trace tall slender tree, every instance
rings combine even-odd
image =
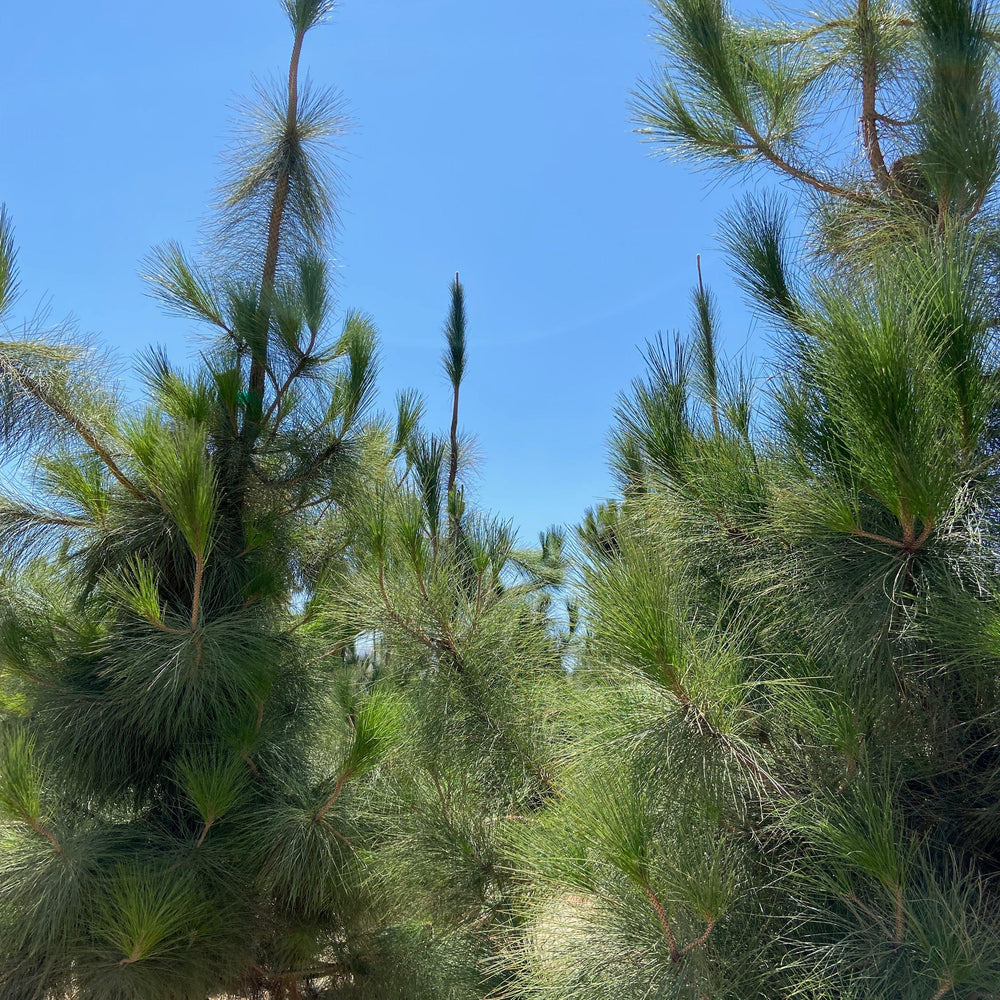
[[[6,710],[0,738],[0,996],[152,1000],[221,994],[296,996],[311,976],[347,984],[362,887],[349,804],[356,786],[396,745],[398,710],[393,697],[378,690],[345,690],[330,673],[345,640],[312,625],[303,607],[337,566],[310,558],[326,511],[345,503],[385,457],[378,424],[368,417],[376,369],[375,331],[369,318],[352,312],[332,337],[333,304],[324,254],[333,208],[323,144],[342,127],[335,98],[301,83],[299,66],[305,38],[333,9],[330,0],[284,0],[294,40],[286,90],[266,95],[246,125],[252,141],[236,148],[212,252],[198,265],[173,244],[153,253],[148,266],[152,290],[172,311],[208,324],[216,340],[191,372],[180,371],[156,350],[140,362],[147,402],[130,407],[93,351],[67,338],[37,335],[0,343],[0,432],[8,461],[23,460],[23,489],[8,479],[0,499],[0,669]],[[0,305],[8,306],[16,283],[12,236],[5,216],[0,227]]]
[[[400,748],[353,805],[370,836],[356,842],[367,867],[367,907],[356,946],[349,996],[425,1000],[484,998],[504,988],[509,978],[498,958],[499,940],[515,919],[513,865],[507,841],[510,829],[543,807],[549,796],[551,741],[566,676],[562,667],[567,635],[548,612],[548,595],[560,585],[564,570],[559,533],[546,533],[540,550],[516,550],[510,526],[477,510],[472,497],[455,502],[455,485],[464,475],[466,455],[451,446],[460,440],[453,407],[465,356],[461,285],[455,284],[446,335],[445,362],[455,374],[451,402],[452,428],[446,438],[425,432],[421,406],[409,393],[401,398],[394,438],[387,450],[394,457],[381,478],[372,476],[342,515],[343,527],[326,538],[331,548],[350,538],[347,572],[316,593],[309,605],[315,628],[349,638],[356,655],[344,679],[355,690],[379,689],[395,696],[404,722]]]

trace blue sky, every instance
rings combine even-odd
[[[303,59],[314,82],[342,90],[355,126],[343,140],[341,222],[336,249],[340,304],[372,313],[382,333],[382,392],[387,403],[399,387],[415,386],[428,398],[430,423],[446,428],[450,405],[439,362],[450,278],[459,270],[466,288],[470,325],[470,366],[463,399],[462,426],[477,437],[481,464],[473,487],[481,502],[519,525],[525,542],[550,522],[572,522],[613,488],[606,467],[606,440],[616,396],[642,368],[640,348],[649,336],[687,326],[697,252],[724,308],[725,348],[761,350],[749,316],[727,275],[714,238],[718,217],[739,193],[733,184],[654,157],[632,132],[628,93],[656,60],[646,0],[344,0],[333,21],[310,36]],[[44,304],[54,320],[72,315],[79,329],[94,334],[126,359],[148,343],[163,343],[177,359],[192,349],[191,325],[163,314],[146,296],[137,268],[150,247],[171,238],[193,246],[215,192],[236,98],[251,91],[251,79],[276,76],[287,64],[288,32],[276,0],[172,0],[168,5],[102,0],[50,0],[43,8],[7,2],[0,7],[0,33],[7,43],[0,67],[0,196],[14,216],[20,246],[25,312]]]

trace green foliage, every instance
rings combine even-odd
[[[95,903],[91,921],[98,953],[84,961],[83,984],[92,995],[102,989],[106,995],[133,996],[168,995],[169,988],[191,992],[212,982],[215,977],[208,969],[199,969],[190,959],[190,952],[199,941],[212,936],[212,923],[221,918],[210,900],[199,892],[192,873],[156,872],[144,866],[122,866],[113,873],[105,892]]]
[[[760,379],[718,350],[719,317],[699,272],[692,337],[651,343],[645,373],[618,404],[610,458],[622,495],[587,515],[580,527],[579,604],[583,623],[565,715],[568,738],[551,764],[556,794],[537,820],[512,831],[513,858],[524,882],[503,958],[514,973],[510,996],[556,998],[692,997],[937,999],[993,996],[997,989],[997,861],[996,648],[989,638],[996,600],[996,391],[994,221],[987,210],[996,176],[991,11],[973,3],[914,5],[912,12],[874,3],[813,15],[807,24],[753,24],[716,3],[655,4],[668,66],[638,97],[645,133],[672,153],[735,166],[766,162],[816,194],[810,258],[798,255],[784,203],[765,193],[729,213],[723,238],[738,279],[772,330],[773,360]],[[845,84],[861,113],[861,168],[847,139],[836,156],[819,144],[837,135],[830,112],[832,90]]]
[[[336,0],[282,0],[282,4],[285,9],[293,28],[298,32],[304,32],[320,23],[331,15],[336,6]]]
[[[18,271],[12,222],[5,206],[0,208],[0,319],[7,312],[17,295],[18,285]]]
[[[646,134],[674,153],[735,166],[766,162],[811,191],[811,256],[799,255],[784,203],[764,194],[727,216],[723,239],[737,277],[772,331],[773,354],[762,374],[726,354],[716,300],[698,272],[691,337],[657,338],[615,412],[611,460],[620,494],[586,513],[574,536],[553,525],[528,549],[466,491],[473,447],[459,432],[460,391],[468,363],[465,287],[453,281],[442,362],[452,391],[448,432],[428,432],[423,398],[403,391],[390,415],[374,412],[379,336],[370,316],[348,309],[337,332],[325,246],[336,213],[326,141],[344,128],[337,99],[298,82],[304,36],[334,11],[327,0],[282,0],[293,34],[287,88],[264,97],[233,157],[218,221],[201,260],[168,243],[147,261],[151,293],[171,311],[207,325],[212,340],[190,372],[154,348],[138,360],[145,398],[129,405],[95,352],[58,334],[0,341],[0,442],[27,485],[0,488],[0,1000],[200,1000],[207,996],[381,1000],[751,1000],[983,1000],[1000,992],[998,672],[996,243],[990,205],[1000,159],[993,95],[996,33],[990,9],[969,0],[916,0],[909,9],[869,0],[797,23],[751,24],[714,0],[655,2],[659,39],[671,63],[638,97]],[[859,106],[861,144],[827,156],[818,143],[838,138],[830,102],[837,87]],[[0,212],[0,314],[8,311],[18,284],[10,221]]]
[[[990,5],[973,0],[929,0],[900,5],[871,0],[761,22],[717,0],[654,0],[655,20],[664,63],[655,76],[641,86],[634,103],[640,132],[667,154],[738,172],[759,165],[790,179],[819,202],[819,249],[849,267],[930,230],[972,224],[985,233],[993,227],[987,207],[1000,162],[994,99],[996,22]]]
[[[180,762],[177,767],[178,781],[204,824],[202,833],[206,834],[215,822],[222,819],[246,798],[250,778],[245,763],[236,754],[220,752],[220,748],[212,748],[207,755],[191,755]]]
[[[331,337],[332,304],[322,243],[334,209],[319,143],[329,131],[325,100],[296,89],[302,36],[332,10],[332,3],[286,4],[295,34],[289,89],[263,113],[271,124],[242,153],[208,261],[195,262],[172,244],[154,253],[149,265],[152,292],[171,310],[207,323],[213,339],[197,369],[184,373],[156,349],[139,359],[145,400],[127,404],[100,359],[80,345],[45,336],[0,343],[0,439],[32,488],[23,495],[7,480],[0,503],[0,537],[4,542],[0,637],[3,731],[0,740],[0,997],[136,998],[282,994],[287,982],[304,982],[308,969],[350,958],[365,877],[357,856],[373,835],[344,795],[335,812],[331,789],[372,779],[399,744],[397,703],[391,693],[362,691],[350,706],[335,699],[323,630],[309,628],[316,582],[330,579],[337,560],[313,540],[335,538],[342,504],[391,463],[379,418],[369,414],[377,370],[376,330],[368,317],[349,312],[342,333]],[[5,215],[0,243],[5,307],[14,289],[14,256]]]
[[[464,295],[464,290],[457,275],[451,287],[452,300],[449,316],[445,327],[446,347],[443,361],[446,373],[453,387],[457,388],[464,376],[466,363],[466,321]]]
[[[41,798],[41,782],[35,759],[34,742],[26,732],[16,730],[5,735],[0,763],[0,814],[6,822],[23,823],[37,828],[40,823],[42,807]]]
[[[545,532],[537,549],[517,549],[509,526],[476,511],[463,495],[469,449],[458,433],[458,391],[466,366],[464,289],[454,282],[445,356],[454,395],[449,438],[424,433],[422,398],[401,393],[392,419],[372,411],[378,368],[377,329],[368,315],[348,310],[337,333],[323,241],[334,215],[327,164],[316,144],[339,127],[330,100],[297,84],[304,33],[332,12],[332,3],[287,3],[294,36],[289,86],[250,121],[254,140],[237,152],[214,242],[200,261],[169,243],[146,262],[152,294],[171,311],[206,324],[213,339],[195,370],[181,371],[157,348],[138,359],[145,400],[134,406],[104,387],[109,377],[82,347],[45,338],[0,344],[0,426],[8,457],[21,460],[32,491],[0,497],[0,538],[4,543],[0,639],[0,997],[145,1000],[235,996],[282,998],[323,991],[348,997],[478,998],[510,979],[498,965],[501,935],[517,921],[508,830],[541,809],[551,790],[551,716],[571,635],[551,609],[567,574],[562,532]]]

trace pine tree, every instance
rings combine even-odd
[[[757,21],[736,15],[720,0],[654,0],[657,36],[666,58],[658,74],[641,86],[635,102],[642,134],[660,151],[705,166],[746,174],[762,167],[808,194],[818,212],[823,252],[839,255],[841,265],[891,248],[897,240],[958,225],[993,232],[996,224],[989,198],[1000,170],[1000,131],[993,94],[998,27],[991,7],[981,0],[918,0],[905,4],[857,0],[788,20]]]
[[[611,450],[621,497],[589,514],[581,528],[581,596],[587,643],[575,679],[580,725],[556,772],[557,796],[537,821],[516,830],[513,845],[526,885],[508,952],[520,997],[576,1000],[637,997],[969,1000],[1000,995],[997,782],[997,554],[995,225],[988,216],[998,160],[992,99],[996,37],[986,7],[973,3],[859,4],[804,25],[748,25],[714,2],[656,3],[670,66],[641,96],[645,125],[672,152],[735,166],[766,162],[806,189],[814,256],[797,258],[785,215],[773,196],[747,201],[725,223],[724,242],[750,301],[771,327],[774,358],[757,379],[744,361],[728,362],[719,353],[715,302],[700,282],[694,291],[692,336],[649,345],[647,373],[621,398]],[[832,80],[848,81],[861,120],[859,157],[820,155],[807,127],[832,111]],[[817,142],[832,137],[828,122],[810,133]]]
[[[147,1000],[229,994],[293,996],[319,975],[331,984],[349,982],[363,875],[349,800],[398,743],[400,707],[391,692],[339,684],[346,639],[317,626],[308,613],[311,598],[339,568],[335,558],[314,558],[326,511],[342,506],[386,463],[380,422],[369,415],[377,366],[375,330],[367,316],[350,312],[337,335],[325,253],[333,215],[327,144],[343,128],[336,97],[299,80],[304,37],[332,11],[332,0],[282,0],[294,36],[286,89],[263,93],[234,156],[213,239],[199,264],[173,244],[150,256],[151,289],[171,311],[208,325],[213,341],[193,370],[181,371],[153,350],[139,364],[146,401],[130,406],[98,353],[70,337],[32,332],[0,343],[0,440],[23,474],[5,483],[0,500],[0,679],[4,705],[0,755],[0,997]],[[0,226],[0,305],[9,309],[17,282],[13,238],[6,216]]]
[[[352,684],[390,691],[402,707],[404,738],[358,808],[376,834],[365,856],[370,894],[362,940],[363,970],[353,978],[351,997],[409,1000],[471,1000],[495,994],[509,978],[498,957],[499,940],[514,921],[515,880],[508,832],[542,809],[551,794],[551,749],[566,676],[563,665],[569,629],[548,612],[565,574],[559,531],[543,532],[538,550],[517,550],[511,526],[478,510],[466,490],[469,445],[459,431],[458,402],[468,358],[464,290],[457,278],[452,287],[443,366],[452,391],[450,430],[446,439],[425,431],[423,402],[408,394],[400,397],[390,468],[346,510],[343,534],[352,538],[349,573],[315,600],[316,616],[330,630],[352,636],[359,653]]]

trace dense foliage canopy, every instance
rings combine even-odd
[[[374,410],[379,351],[373,319],[333,302],[326,261],[334,214],[328,144],[342,128],[336,97],[299,79],[305,38],[334,8],[331,0],[283,0],[293,38],[287,85],[263,95],[237,150],[201,257],[168,244],[145,262],[151,290],[167,308],[209,330],[208,347],[187,371],[153,348],[138,361],[143,400],[130,403],[100,351],[58,331],[12,330],[18,276],[11,220],[0,222],[0,445],[0,999],[201,1000],[212,996],[389,1000],[869,1000],[977,1000],[1000,996],[1000,535],[1000,432],[995,195],[1000,145],[994,90],[999,32],[982,0],[858,1],[796,23],[748,23],[714,0],[656,0],[664,67],[635,97],[640,130],[663,151],[740,170],[775,169],[791,196],[748,199],[724,220],[724,242],[751,304],[772,331],[772,360],[763,369],[720,351],[718,307],[698,272],[690,335],[650,343],[647,373],[620,397],[611,439],[618,497],[587,512],[572,535],[554,527],[524,550],[508,524],[476,508],[464,489],[471,450],[459,422],[469,352],[465,287],[453,279],[441,362],[452,397],[448,432],[430,433],[419,394],[401,393],[391,414]]]

